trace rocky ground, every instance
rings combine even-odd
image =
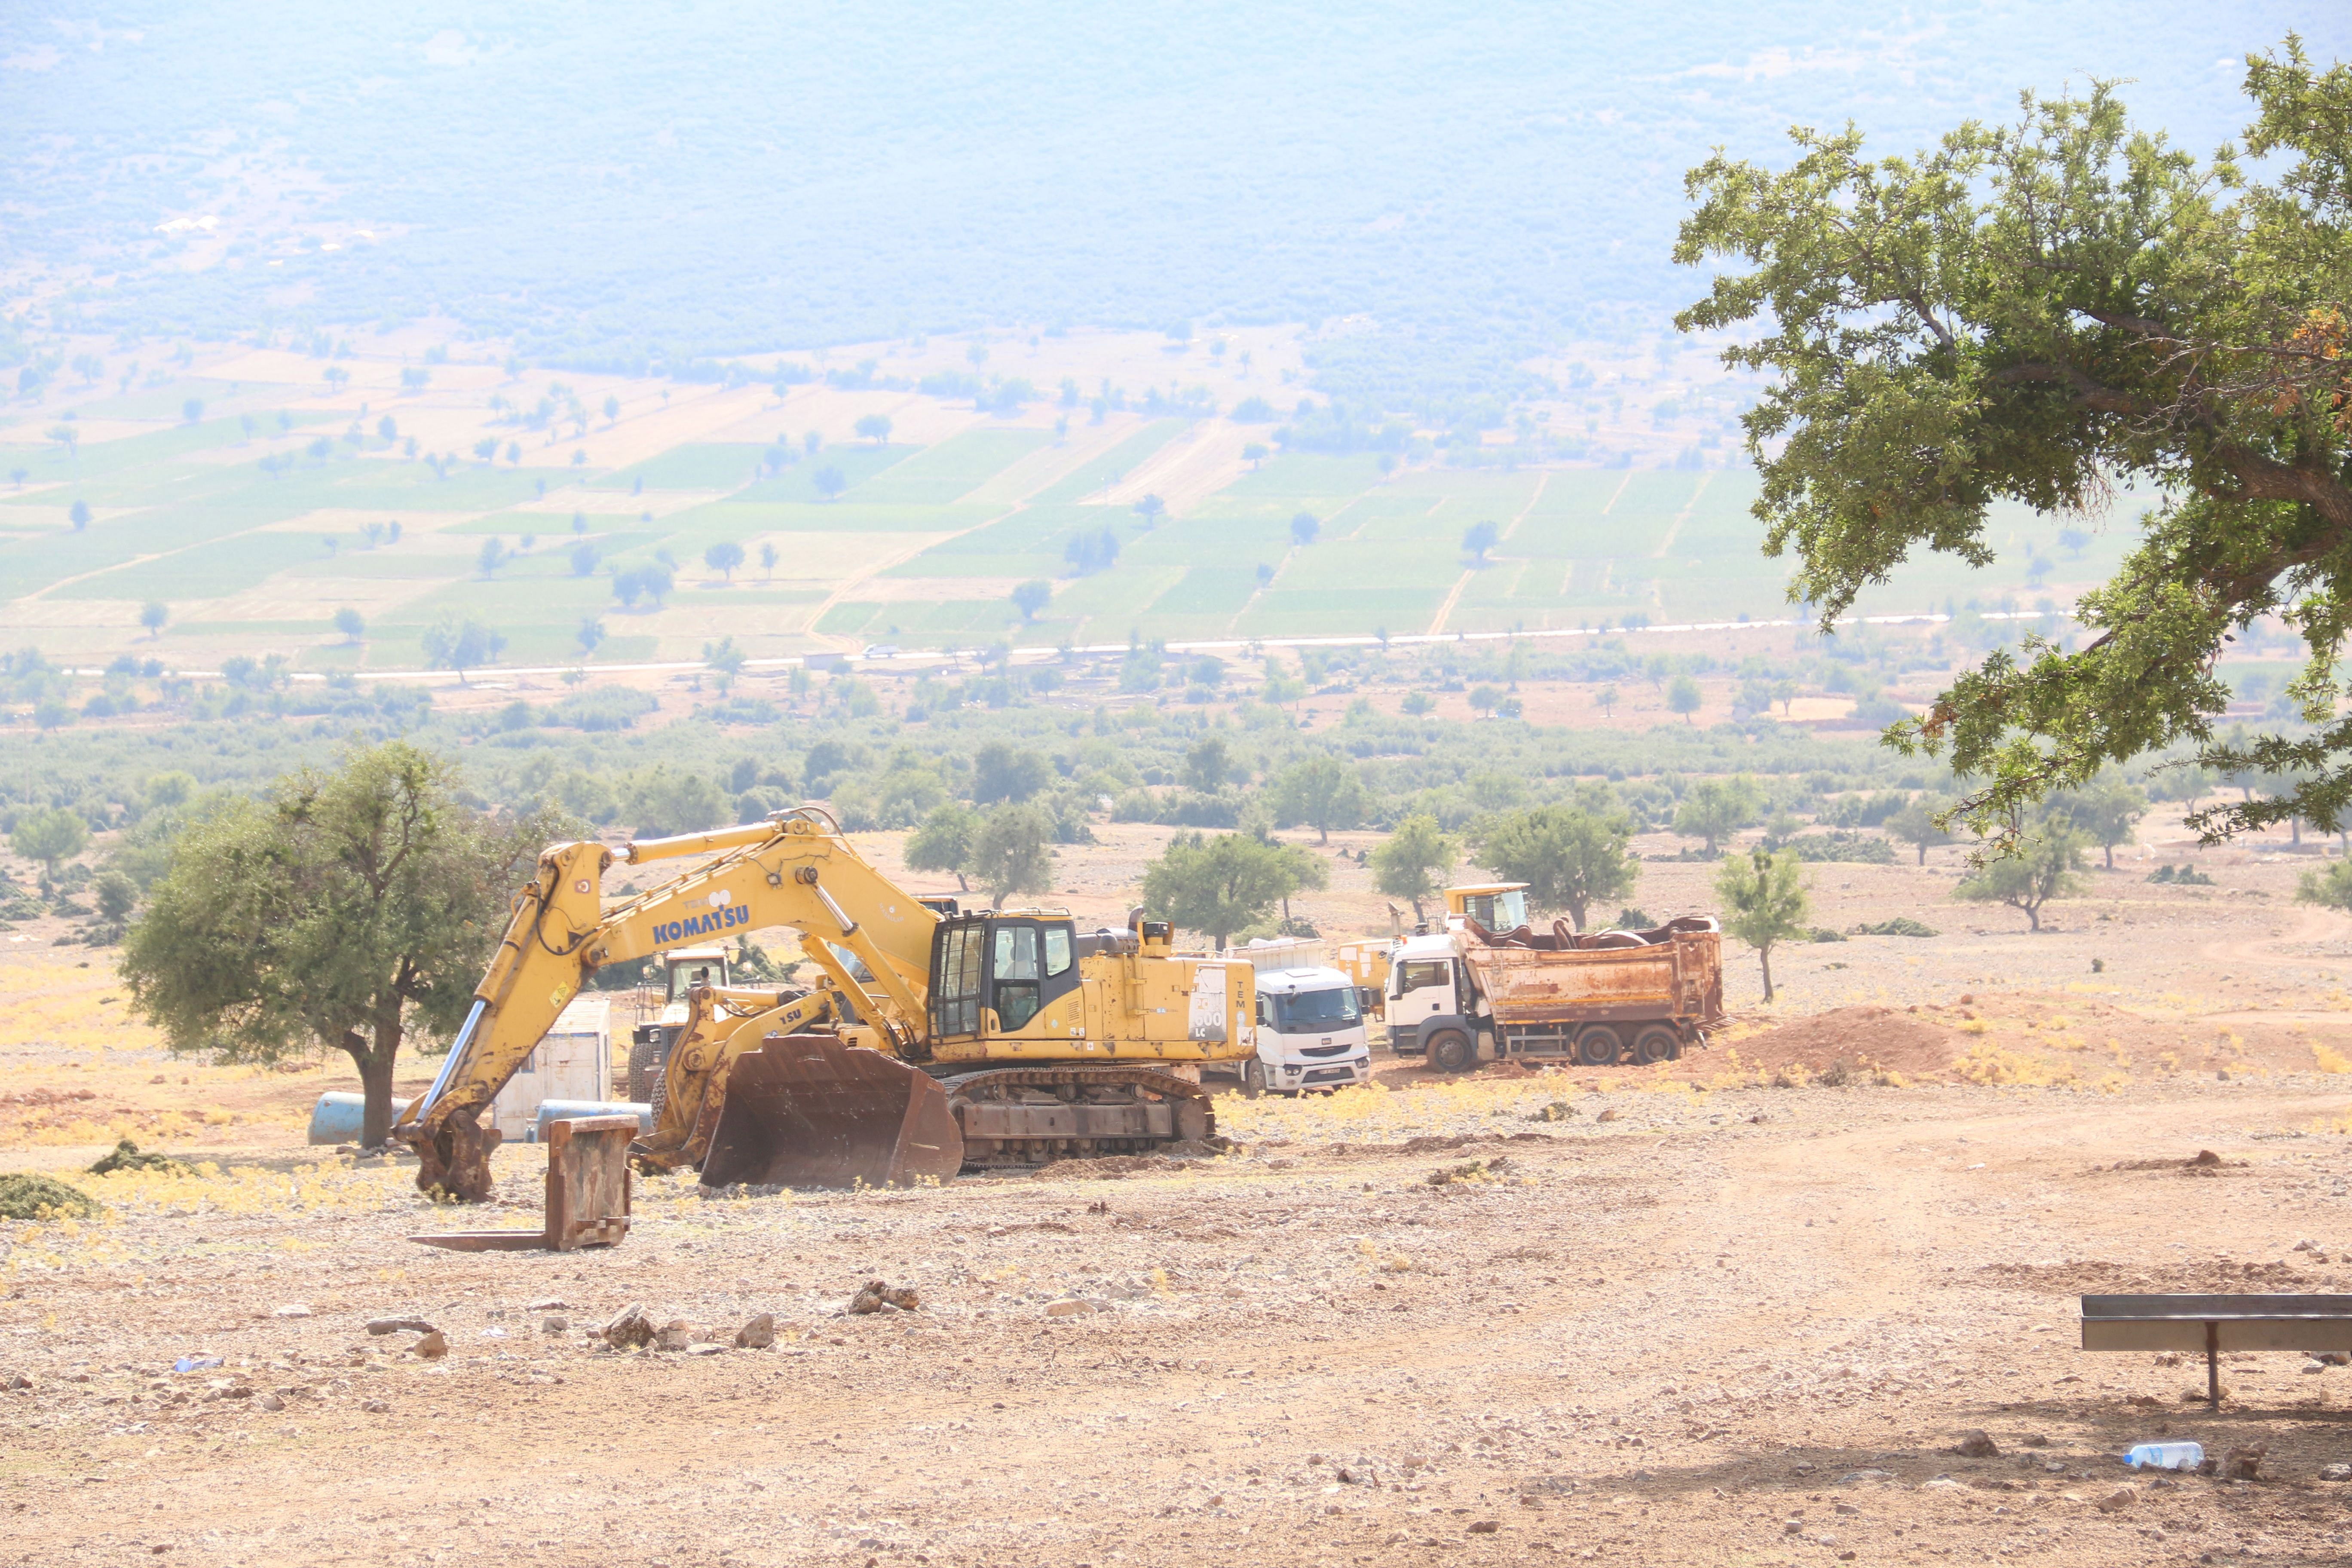
[[[428,1563],[473,1558],[573,1563],[1392,1563],[1573,1560],[2126,1563],[2336,1558],[2352,1525],[2352,1487],[2319,1478],[2351,1454],[2352,1373],[2284,1354],[2232,1360],[2219,1415],[2188,1401],[2198,1369],[2075,1349],[2074,1293],[2087,1289],[2352,1289],[2342,1094],[2321,1077],[2094,1089],[1846,1085],[1715,1089],[1623,1074],[1475,1079],[1233,1116],[1245,1152],[1176,1169],[956,1182],[940,1190],[702,1201],[684,1181],[642,1184],[635,1230],[618,1248],[566,1255],[441,1253],[404,1238],[450,1221],[408,1194],[405,1166],[293,1155],[89,1180],[111,1206],[101,1223],[12,1227],[0,1321],[2,1562]],[[2256,1480],[2133,1478],[2116,1457],[2158,1436],[2269,1447]],[[592,1331],[632,1304],[684,1327],[688,1349],[613,1352]],[[845,1314],[856,1287],[874,1278],[917,1290],[915,1310]],[[367,1331],[389,1316],[430,1322],[450,1349],[427,1360],[415,1331]],[[535,1186],[528,1149],[498,1156],[509,1192]],[[738,1328],[773,1313],[772,1348],[732,1349]],[[527,1200],[471,1220],[530,1225]],[[1952,1451],[1981,1429],[1996,1454]]]
[[[1181,1164],[959,1181],[933,1190],[704,1201],[688,1181],[641,1182],[633,1234],[617,1248],[565,1255],[443,1253],[405,1238],[457,1225],[536,1226],[537,1152],[500,1152],[501,1205],[457,1217],[415,1196],[408,1166],[301,1146],[307,1105],[347,1074],[216,1067],[165,1056],[122,1009],[107,952],[23,945],[1,954],[0,1167],[65,1174],[107,1205],[95,1220],[0,1223],[0,1563],[797,1563],[889,1565],[1618,1562],[2189,1563],[2352,1559],[2352,1484],[2323,1479],[2352,1456],[2352,1372],[2284,1353],[2231,1359],[2218,1415],[2191,1401],[2199,1367],[2077,1349],[2076,1295],[2115,1289],[2352,1290],[2350,1024],[2336,972],[2352,921],[2288,905],[2296,859],[2236,850],[2207,858],[2213,888],[2151,887],[2143,868],[2100,876],[2036,938],[2008,914],[1937,901],[1937,867],[1818,867],[1825,925],[1915,915],[1942,934],[1811,944],[1782,956],[1783,1000],[1765,1008],[1737,953],[1738,1027],[1670,1068],[1435,1078],[1391,1061],[1376,1086],[1315,1101],[1221,1101],[1234,1154]],[[2158,1436],[2267,1449],[2252,1479],[2133,1476],[2116,1457]],[[80,1168],[121,1135],[175,1153],[183,1168],[89,1177]],[[635,1304],[685,1348],[614,1351],[593,1331]],[[1654,863],[1642,898],[1658,910],[1696,900],[1708,867]],[[1071,879],[1108,889],[1144,845],[1118,839]],[[870,1279],[914,1289],[913,1311],[845,1312]],[[424,1357],[421,1331],[368,1331],[388,1317],[431,1324],[448,1351]],[[772,1346],[735,1349],[740,1327],[772,1313]]]

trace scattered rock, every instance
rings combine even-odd
[[[384,1414],[390,1410],[387,1403],[380,1399],[371,1399],[363,1402],[361,1407],[363,1412],[373,1414]]]
[[[1611,1122],[1619,1119],[1619,1112],[1615,1107],[1608,1107],[1600,1111],[1596,1118],[1596,1122]]]
[[[271,1315],[277,1319],[308,1319],[314,1315],[310,1307],[302,1303],[288,1303],[275,1308]]]
[[[1534,1113],[1531,1119],[1541,1121],[1557,1122],[1570,1120],[1578,1114],[1574,1107],[1565,1101],[1554,1100]]]
[[[653,1342],[656,1331],[642,1304],[632,1304],[604,1324],[599,1332],[607,1344],[616,1350],[641,1348]]]
[[[2319,1479],[2324,1481],[2336,1482],[2352,1481],[2352,1464],[2339,1463],[2326,1465],[2319,1472]]]
[[[2132,1504],[2136,1496],[2134,1490],[2127,1487],[2119,1487],[2096,1501],[2095,1506],[2102,1512],[2113,1513],[2120,1511]]]
[[[1842,1515],[1858,1515],[1861,1511],[1858,1506],[1840,1500],[1833,1506],[1833,1511]]]
[[[260,1396],[255,1401],[257,1408],[272,1413],[283,1411],[286,1407],[286,1403],[283,1398],[275,1394],[268,1394]]]
[[[707,1342],[692,1344],[686,1348],[686,1353],[691,1356],[706,1356],[723,1353],[727,1347],[715,1343]]]
[[[2221,1157],[2215,1152],[2210,1150],[2200,1150],[2194,1157],[2186,1163],[2189,1166],[2206,1167],[2218,1167],[2223,1163]]]
[[[687,1349],[691,1340],[691,1329],[685,1320],[674,1319],[661,1326],[656,1334],[654,1343],[656,1350],[667,1352],[677,1352]]]
[[[25,1392],[32,1390],[35,1386],[33,1380],[26,1374],[20,1372],[8,1374],[4,1381],[0,1381],[0,1386],[11,1392]]]
[[[370,1321],[365,1326],[369,1335],[380,1337],[398,1332],[429,1333],[435,1331],[435,1325],[420,1318],[407,1317],[404,1318],[385,1318]]]
[[[920,1302],[917,1291],[910,1287],[893,1287],[879,1279],[874,1279],[860,1288],[848,1303],[846,1310],[852,1315],[869,1314],[887,1309],[907,1311],[916,1310]]]
[[[2047,1436],[2039,1433],[2024,1436],[2021,1440],[2023,1447],[2035,1448],[2046,1447],[2048,1444]]]
[[[542,1332],[548,1334],[560,1334],[569,1331],[570,1323],[567,1317],[559,1314],[548,1316],[542,1319],[541,1326]]]
[[[1112,1310],[1108,1302],[1083,1298],[1065,1298],[1047,1304],[1045,1310],[1045,1315],[1055,1318],[1078,1316],[1095,1312],[1107,1312]]]
[[[568,1310],[569,1304],[565,1300],[551,1298],[533,1301],[527,1306],[526,1310],[536,1312],[557,1311]]]
[[[1467,1528],[1469,1534],[1496,1534],[1500,1529],[1500,1521],[1483,1520],[1471,1522]]]
[[[436,1329],[425,1333],[410,1347],[414,1353],[424,1359],[439,1359],[446,1354],[449,1347],[446,1337],[439,1330]]]
[[[1997,1457],[2000,1451],[1996,1444],[1982,1428],[1968,1432],[1950,1451],[1961,1457],[1973,1458],[1987,1458]]]
[[[2221,1457],[2220,1474],[2225,1479],[2254,1480],[2260,1479],[2260,1467],[2267,1453],[2266,1442],[2231,1447]]]
[[[776,1339],[775,1321],[772,1314],[762,1312],[751,1318],[736,1333],[733,1342],[739,1349],[767,1349],[773,1345]]]
[[[2179,1367],[2182,1363],[2181,1355],[2176,1352],[2166,1352],[2156,1354],[2155,1364],[2160,1367]]]

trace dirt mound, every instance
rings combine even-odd
[[[1741,1058],[1768,1069],[1794,1065],[1816,1075],[1840,1061],[1851,1069],[1879,1068],[1916,1078],[1937,1076],[1948,1070],[1960,1052],[1953,1031],[1916,1015],[1885,1006],[1846,1006],[1737,1041],[1732,1045]]]

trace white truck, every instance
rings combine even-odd
[[[1367,1025],[1356,983],[1350,974],[1321,962],[1323,944],[1308,939],[1276,939],[1229,950],[1225,957],[1249,959],[1256,973],[1255,1054],[1234,1064],[1203,1064],[1210,1069],[1236,1067],[1244,1096],[1324,1091],[1370,1081],[1371,1067]]]

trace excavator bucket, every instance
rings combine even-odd
[[[704,1185],[833,1186],[908,1184],[926,1176],[945,1179],[963,1164],[963,1139],[945,1091],[934,1079],[874,1049],[846,1047],[831,1036],[772,1036],[737,1058],[726,1083],[724,1103],[702,1167]]]

